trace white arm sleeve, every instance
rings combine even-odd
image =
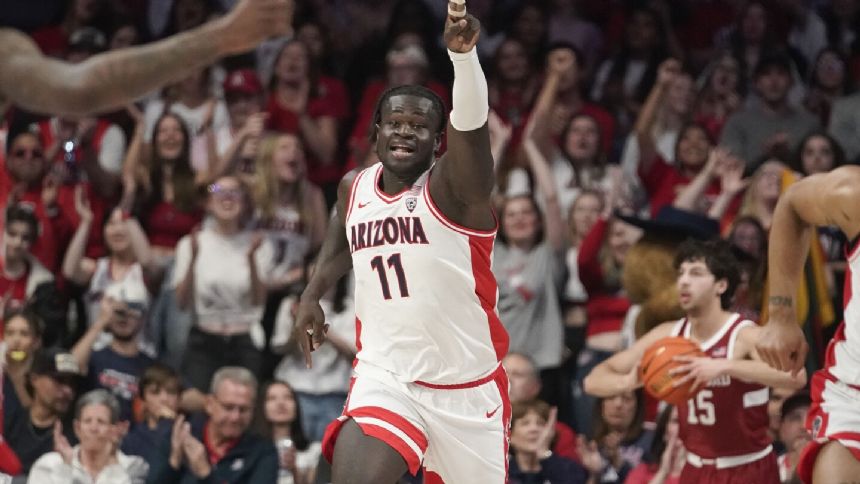
[[[487,122],[489,109],[487,81],[480,65],[476,50],[474,47],[469,53],[457,53],[447,50],[454,69],[454,78],[452,98],[453,107],[450,116],[451,125],[458,131],[470,131],[480,128]]]

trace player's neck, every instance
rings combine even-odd
[[[282,439],[291,437],[290,432],[290,424],[272,424],[272,437],[274,441]]]
[[[399,175],[388,170],[383,169],[380,188],[386,195],[395,195],[408,188],[412,187],[417,180],[421,175],[421,173],[404,175]]]
[[[722,309],[718,301],[699,311],[691,311],[686,315],[691,325],[691,334],[696,339],[700,341],[706,341],[720,330],[727,320],[731,313]]]

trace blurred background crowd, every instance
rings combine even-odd
[[[356,349],[351,281],[345,277],[323,303],[332,329],[308,370],[292,333],[294,307],[322,241],[340,177],[377,161],[369,136],[376,100],[385,89],[404,84],[424,84],[450,105],[451,69],[440,38],[447,2],[431,0],[306,0],[297,2],[294,36],[269,40],[249,54],[227,58],[115,112],[88,117],[65,117],[13,108],[4,117],[0,198],[5,205],[0,273],[5,351],[3,395],[4,438],[21,463],[3,469],[31,482],[60,482],[69,468],[86,469],[91,482],[193,482],[211,472],[224,482],[329,482],[319,454],[325,427],[343,408]],[[673,482],[684,459],[676,444],[677,416],[671,407],[657,413],[639,392],[596,401],[581,392],[587,371],[635,339],[634,310],[621,283],[628,252],[643,230],[613,215],[619,212],[644,219],[691,213],[703,223],[689,229],[730,240],[744,267],[744,283],[735,300],[735,310],[757,321],[763,316],[768,229],[778,197],[793,180],[857,161],[860,156],[860,0],[468,0],[468,10],[483,22],[479,53],[489,82],[491,139],[496,165],[499,235],[494,256],[501,320],[511,335],[511,354],[505,359],[514,403],[511,449],[511,482],[623,482]],[[0,11],[0,24],[28,32],[45,54],[72,62],[191,29],[232,8],[232,0],[8,0]],[[813,350],[808,369],[815,369],[840,316],[847,241],[837,229],[822,226],[807,270],[809,315],[804,324]],[[768,414],[787,480],[807,435],[802,426],[809,396],[773,391]]]

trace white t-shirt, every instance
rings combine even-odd
[[[211,324],[249,324],[253,326],[261,320],[263,305],[254,303],[252,299],[249,268],[247,254],[249,250],[253,234],[249,231],[243,231],[235,235],[226,237],[216,232],[212,228],[204,226],[198,235],[199,252],[194,268],[194,310],[197,323],[202,325]],[[185,235],[177,245],[174,276],[171,285],[176,288],[186,276],[191,260],[191,235]],[[271,244],[265,239],[254,256],[259,277],[264,281],[268,280],[272,261],[273,250]],[[254,341],[259,345],[262,341]]]

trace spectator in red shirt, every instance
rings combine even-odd
[[[164,113],[155,124],[152,142],[148,151],[143,147],[140,125],[138,128],[124,164],[124,206],[132,207],[133,211],[148,235],[156,256],[172,256],[177,242],[202,221],[203,213],[200,201],[202,176],[194,174],[190,160],[190,139],[187,127],[178,114]]]
[[[49,270],[55,273],[59,268],[60,258],[73,232],[72,217],[69,211],[57,204],[58,194],[65,191],[71,191],[70,187],[60,186],[56,176],[49,173],[50,163],[46,160],[43,145],[35,130],[9,134],[5,164],[6,170],[0,173],[0,199],[10,205],[16,202],[24,204],[30,207],[38,222],[39,230],[30,252]]]
[[[286,43],[277,56],[274,66],[272,79],[269,86],[270,96],[267,103],[268,121],[269,128],[282,132],[298,134],[307,148],[309,159],[309,178],[325,188],[335,187],[340,178],[342,170],[336,159],[338,144],[338,123],[348,115],[348,102],[313,76],[310,53],[308,47],[300,41],[295,40]]]

